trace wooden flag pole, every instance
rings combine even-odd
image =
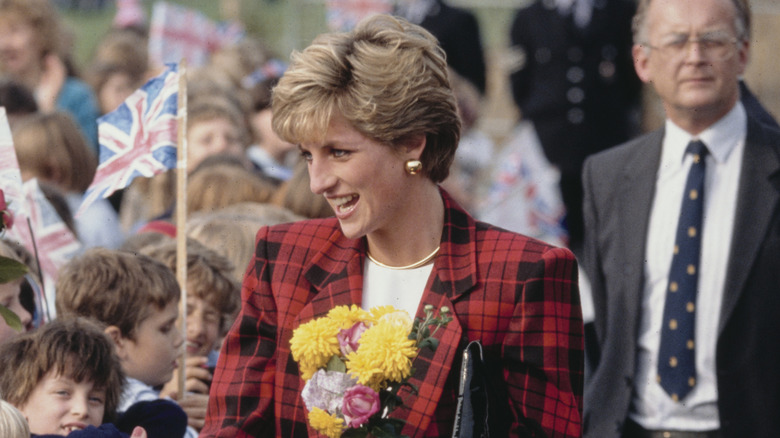
[[[187,262],[186,229],[187,212],[186,205],[187,183],[187,73],[186,60],[183,59],[179,64],[179,76],[177,118],[177,166],[176,228],[177,251],[176,268],[177,279],[181,289],[180,308],[179,312],[180,328],[182,336],[185,341],[185,346],[182,350],[179,367],[177,399],[182,400],[185,391],[186,347],[187,330],[186,326],[187,306]]]

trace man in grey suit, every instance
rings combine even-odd
[[[674,437],[780,437],[780,133],[748,116],[740,100],[738,80],[747,65],[749,50],[750,12],[746,0],[641,0],[634,21],[634,66],[641,80],[652,85],[663,101],[667,117],[664,128],[589,158],[583,172],[586,235],[583,262],[591,283],[596,317],[588,357],[592,371],[587,379],[584,400],[584,436],[593,438]]]

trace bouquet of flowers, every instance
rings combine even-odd
[[[439,328],[445,326],[453,319],[446,306],[436,313],[432,305],[425,305],[425,318],[413,321],[407,312],[388,306],[377,307],[367,311],[354,305],[334,307],[325,317],[318,318],[301,325],[292,333],[291,352],[306,383],[301,395],[309,413],[308,418],[310,426],[330,438],[343,437],[364,437],[370,434],[376,437],[398,437],[404,422],[398,419],[388,418],[388,414],[403,403],[397,392],[406,385],[415,393],[417,389],[407,381],[413,371],[412,362],[421,348],[436,349],[439,340],[433,337]]]

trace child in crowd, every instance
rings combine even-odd
[[[93,180],[98,165],[97,156],[90,149],[74,120],[67,113],[56,111],[49,113],[41,113],[30,116],[15,126],[13,132],[14,145],[23,181],[33,178],[53,185],[60,189],[65,195],[68,207],[72,213],[78,210],[85,192]],[[118,248],[123,240],[117,213],[106,199],[101,199],[89,207],[85,213],[75,218],[78,238],[85,247],[103,246],[109,248]]]
[[[274,194],[276,188],[270,180],[247,168],[245,161],[233,156],[219,154],[205,158],[196,169],[189,174],[187,188],[187,214],[198,212],[212,212],[231,205],[244,202],[253,202],[262,203],[269,202]]]
[[[187,240],[187,256],[186,357],[186,383],[185,388],[188,393],[182,401],[182,405],[189,416],[189,425],[198,430],[202,429],[211,378],[210,370],[216,365],[217,348],[238,310],[240,298],[240,284],[232,276],[233,265],[224,257],[193,240]],[[166,265],[175,273],[176,268],[177,246],[175,240],[155,247],[148,247],[142,251]],[[161,395],[175,398],[178,387],[178,370],[175,370],[172,379],[162,388]]]
[[[26,418],[32,433],[62,435],[91,426],[98,426],[113,420],[122,389],[124,377],[111,342],[96,324],[83,319],[54,320],[35,331],[18,337],[0,347],[0,391],[5,399],[19,409]]]
[[[136,31],[124,29],[111,29],[100,41],[85,75],[87,82],[95,92],[99,103],[100,112],[104,114],[114,110],[134,91],[141,86],[150,74],[148,60],[147,39]]]
[[[33,91],[39,109],[45,113],[56,109],[65,111],[73,116],[91,148],[97,153],[97,128],[96,119],[98,115],[97,103],[91,88],[85,83],[76,77],[73,67],[69,62],[72,39],[63,23],[55,6],[50,0],[5,0],[0,3],[0,45],[0,72],[21,83]]]
[[[243,159],[247,164],[247,169],[252,167],[245,155],[245,149],[249,141],[249,133],[246,123],[246,117],[238,100],[223,87],[209,80],[200,78],[188,84],[187,137],[188,147],[187,172],[193,172],[204,159],[216,155],[224,155]],[[130,236],[147,222],[156,219],[168,219],[172,217],[174,208],[176,188],[175,170],[170,170],[150,178],[136,178],[124,192],[120,212],[120,222]],[[196,93],[194,89],[203,90]]]
[[[246,117],[239,102],[228,94],[216,92],[210,95],[202,95],[194,98],[188,102],[187,127],[188,156],[187,166],[188,172],[192,172],[204,159],[212,155],[223,154],[244,157],[246,148],[249,142],[249,133],[246,122]]]
[[[224,207],[212,212],[198,212],[187,217],[187,236],[197,241],[229,259],[233,265],[233,277],[236,281],[241,282],[254,253],[256,234],[261,227],[296,221],[306,219],[285,208],[266,203],[244,202]]]
[[[0,399],[0,436],[7,438],[29,438],[31,433],[27,421],[24,416],[16,407],[4,400]]]
[[[56,286],[57,293],[56,304],[57,314],[62,317],[74,315],[92,318],[100,323],[112,341],[123,371],[127,377],[127,383],[119,403],[119,412],[126,412],[137,403],[159,399],[159,392],[156,388],[166,383],[172,378],[183,342],[182,336],[176,325],[180,292],[179,286],[172,271],[161,263],[147,256],[102,248],[94,248],[73,259],[60,271]]]

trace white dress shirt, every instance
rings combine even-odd
[[[737,192],[746,134],[747,117],[742,103],[738,103],[727,115],[695,138],[670,121],[666,120],[661,159],[656,179],[656,188],[650,216],[646,250],[645,278],[638,338],[637,370],[630,418],[646,429],[668,429],[698,431],[719,429],[717,382],[715,362],[718,328],[737,200]],[[662,319],[677,224],[680,213],[683,191],[693,157],[684,153],[688,144],[694,138],[704,142],[707,148],[703,222],[695,322],[696,385],[688,395],[678,403],[673,401],[657,382],[657,357],[660,343]]]

